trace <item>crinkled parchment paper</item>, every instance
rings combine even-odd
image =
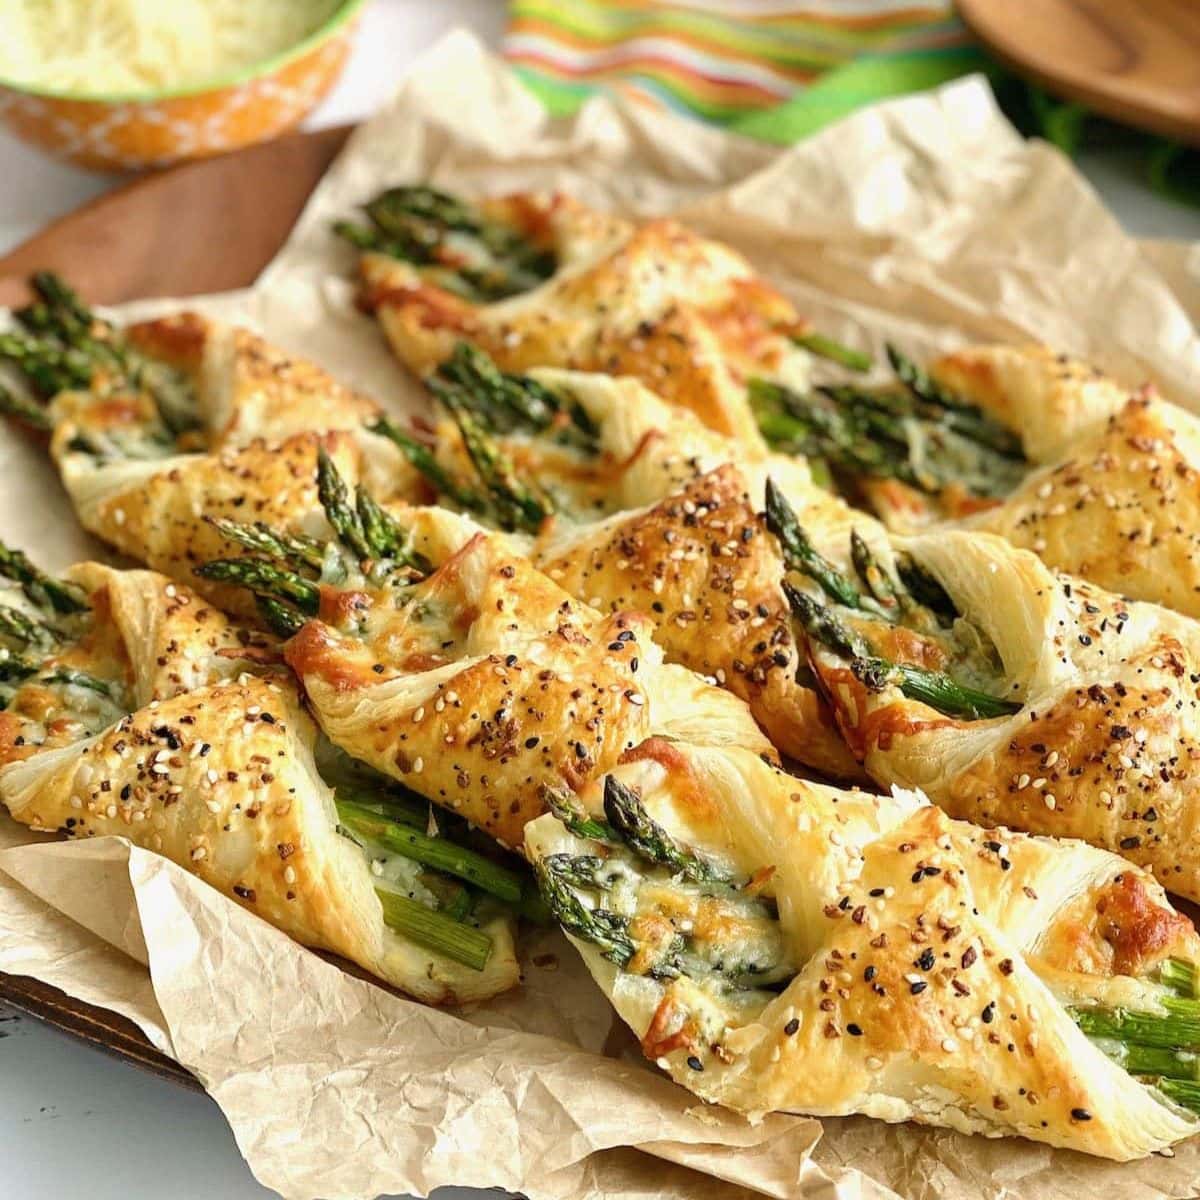
[[[1012,1140],[993,1141],[907,1126],[774,1116],[755,1126],[694,1099],[647,1067],[565,944],[547,933],[529,951],[522,990],[466,1015],[432,1011],[402,999],[306,951],[166,861],[111,838],[77,845],[51,842],[0,822],[0,970],[36,976],[129,1017],[201,1079],[223,1110],[255,1175],[288,1198],[355,1198],[455,1184],[504,1187],[541,1200],[642,1197],[940,1198],[1162,1200],[1200,1194],[1200,1143],[1182,1146],[1175,1157],[1117,1166]],[[921,354],[966,340],[1039,338],[1090,358],[1133,385],[1150,379],[1176,401],[1200,410],[1200,248],[1131,241],[1068,162],[1048,146],[1023,142],[1001,118],[984,83],[968,81],[870,109],[789,150],[765,147],[672,116],[594,99],[571,121],[554,121],[478,43],[460,33],[419,62],[386,110],[359,130],[318,190],[284,250],[254,290],[187,303],[249,324],[402,409],[420,399],[353,302],[353,254],[330,237],[328,224],[389,183],[427,179],[472,193],[558,186],[589,202],[641,215],[672,213],[743,248],[826,332],[876,344],[889,337]],[[38,553],[53,566],[98,549],[78,530],[53,475],[31,444],[7,431],[0,442],[0,534]]]

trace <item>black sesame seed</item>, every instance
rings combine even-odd
[[[925,981],[918,980],[911,983],[910,986],[910,994],[914,995],[918,995],[926,989],[928,985]]]
[[[688,1067],[694,1071],[701,1072],[704,1070],[703,1065],[699,1058],[693,1055],[688,1057],[687,1062]]]
[[[800,1022],[798,1018],[792,1018],[784,1027],[783,1033],[787,1036],[794,1036],[798,1031],[800,1027]]]
[[[863,1035],[863,1030],[855,1023],[848,1023],[847,1028],[847,1032],[852,1036],[858,1037]]]
[[[1072,1118],[1078,1121],[1091,1121],[1092,1115],[1087,1109],[1081,1108],[1073,1108],[1071,1112]]]

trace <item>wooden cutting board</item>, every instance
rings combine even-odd
[[[323,173],[346,140],[351,127],[340,127],[318,132],[292,135],[255,148],[141,178],[102,196],[51,225],[0,260],[0,305],[9,306],[27,301],[26,279],[32,271],[47,268],[63,273],[90,303],[114,303],[153,296],[190,295],[232,289],[250,284],[277,252]],[[133,1023],[111,1011],[90,1006],[40,981],[0,973],[0,1001],[140,1067],[195,1089],[201,1086],[187,1070],[157,1050]]]
[[[1031,78],[1051,93],[1081,103],[1115,120],[1200,146],[1200,4],[1195,0],[956,0],[959,14],[975,36],[998,58],[1018,74]]]

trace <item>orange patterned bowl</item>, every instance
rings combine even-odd
[[[296,124],[326,95],[344,67],[363,0],[346,0],[320,28],[296,45],[233,76],[172,91],[126,96],[79,96],[0,81],[0,119],[17,137],[74,163],[101,170],[138,170],[214,155],[272,138]]]

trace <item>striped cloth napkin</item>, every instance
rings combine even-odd
[[[933,87],[969,72],[986,72],[1005,110],[1023,132],[1047,138],[1071,155],[1084,144],[1138,141],[1146,148],[1147,181],[1157,190],[1187,203],[1200,204],[1200,153],[1112,125],[1078,105],[1061,102],[1011,76],[974,43],[946,0],[581,0],[510,0],[505,55],[523,80],[554,114],[570,114],[596,89],[615,90],[638,102],[673,109],[773,143],[788,144],[873,101]]]

